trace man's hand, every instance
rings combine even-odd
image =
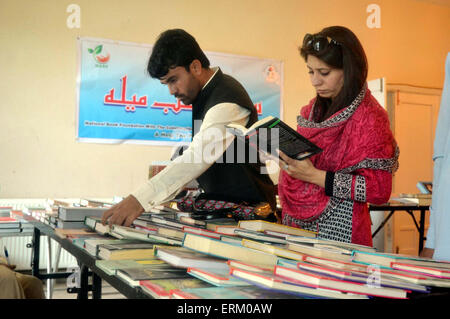
[[[135,219],[141,215],[144,211],[144,209],[134,196],[130,195],[103,213],[102,220],[102,224],[105,226],[107,222],[111,227],[113,224],[122,225],[129,227]]]

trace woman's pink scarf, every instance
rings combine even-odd
[[[323,152],[311,157],[311,161],[316,168],[327,171],[352,173],[359,168],[359,164],[368,159],[390,159],[395,156],[396,144],[390,129],[387,113],[378,103],[366,87],[351,105],[341,110],[325,121],[320,123],[310,121],[310,115],[316,99],[311,100],[309,104],[302,108],[298,121],[298,132],[322,148]],[[283,212],[291,217],[307,222],[315,220],[322,214],[330,199],[325,193],[325,189],[319,186],[293,178],[283,171],[280,175],[278,189]],[[377,161],[369,161],[373,163]]]

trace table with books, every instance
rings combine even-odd
[[[418,253],[422,251],[426,239],[425,234],[425,215],[426,211],[429,211],[429,201],[423,202],[418,200],[414,202],[414,198],[408,197],[397,197],[391,199],[388,203],[380,205],[376,205],[372,204],[369,205],[369,211],[378,211],[389,212],[382,222],[372,234],[372,238],[376,236],[378,232],[382,229],[393,215],[395,213],[401,211],[408,213],[411,217],[419,234],[419,238]],[[420,212],[419,222],[417,222],[414,212]]]
[[[114,225],[110,227],[101,223],[102,208],[94,215],[94,210],[82,209],[70,210],[75,215],[84,217],[83,228],[76,230],[54,228],[37,220],[30,214],[22,217],[34,225],[34,248],[40,244],[38,238],[42,233],[50,236],[60,243],[62,247],[75,256],[82,267],[80,298],[87,298],[87,292],[92,289],[94,298],[101,298],[101,280],[105,280],[128,298],[196,299],[411,299],[444,296],[448,299],[450,288],[450,263],[417,257],[382,253],[371,247],[320,239],[315,232],[260,220],[246,220],[236,221],[230,217],[207,220],[195,219],[191,213],[179,211],[171,205],[153,208],[136,219],[131,227]],[[33,263],[34,273],[45,279],[36,267],[38,261],[35,253]],[[68,207],[64,209],[57,208],[58,216],[68,216]],[[88,284],[89,271],[93,276],[92,288]]]

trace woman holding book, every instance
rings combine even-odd
[[[295,160],[280,152],[280,163],[279,194],[282,207],[283,224],[319,232],[317,237],[372,246],[371,221],[367,203],[381,204],[388,201],[391,193],[392,175],[397,168],[399,151],[390,128],[387,112],[379,104],[368,89],[366,81],[368,69],[366,55],[359,41],[352,31],[344,27],[334,26],[324,29],[315,35],[307,34],[300,49],[301,56],[305,59],[311,82],[317,93],[308,105],[301,108],[297,121],[297,131],[324,150],[323,152],[301,161]]]

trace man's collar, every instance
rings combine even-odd
[[[218,67],[213,67],[210,69],[214,70],[214,74],[211,76],[203,87],[202,90],[208,85],[218,72],[221,69]]]

